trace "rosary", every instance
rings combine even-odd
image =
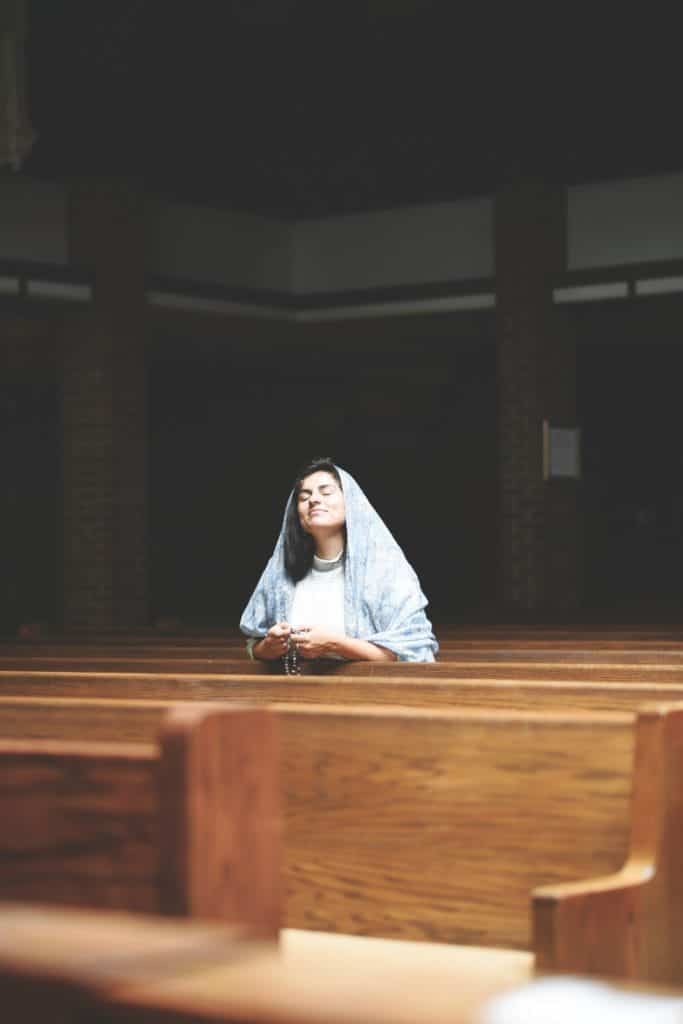
[[[286,675],[300,675],[300,667],[298,659],[297,646],[290,633],[287,638],[287,647],[282,659]]]

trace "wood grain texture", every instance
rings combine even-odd
[[[232,676],[225,678],[192,678],[172,677],[138,678],[79,675],[50,678],[28,679],[0,685],[0,735],[11,736],[15,717],[21,734],[21,722],[30,712],[30,700],[62,699],[68,703],[54,706],[54,721],[36,719],[36,727],[44,720],[47,736],[60,736],[59,723],[70,718],[72,701],[82,702],[83,735],[96,736],[103,716],[94,713],[91,724],[86,724],[86,710],[90,700],[124,701],[128,703],[165,701],[246,703],[256,705],[296,703],[321,704],[393,705],[406,707],[507,708],[522,710],[635,710],[644,702],[683,700],[683,683],[605,683],[477,679],[452,680],[417,676],[407,681],[372,677],[292,677]],[[120,718],[120,739],[147,739],[159,713],[150,707],[146,724],[143,708],[128,720]]]
[[[79,750],[53,744],[15,744],[7,740],[0,743],[0,819],[7,824],[0,835],[0,895],[1,899],[28,900],[153,911],[159,911],[159,883],[160,852],[157,786],[157,760],[153,751],[122,744],[114,749],[83,745]]]
[[[548,716],[538,713],[317,711],[288,709],[283,722],[283,771],[287,788],[286,831],[287,922],[289,926],[438,941],[524,948],[529,944],[528,895],[540,878],[577,879],[602,873],[599,864],[622,864],[627,846],[633,721],[629,716]]]
[[[75,648],[65,652],[49,652],[35,653],[31,650],[9,654],[0,646],[0,670],[10,671],[35,670],[122,672],[178,672],[186,674],[211,674],[245,670],[268,674],[269,666],[264,662],[254,664],[247,658],[243,645],[226,647],[218,652],[198,649],[164,650],[93,650],[86,648]],[[611,649],[554,647],[556,646],[503,648],[481,645],[474,648],[446,642],[441,645],[437,664],[461,664],[514,665],[518,663],[545,664],[556,666],[583,665],[622,668],[643,665],[647,667],[666,666],[674,669],[683,667],[683,650],[645,647]],[[330,671],[338,671],[340,666],[330,665]],[[270,669],[279,671],[279,665],[272,665]],[[424,664],[428,671],[432,664]]]
[[[282,913],[282,850],[278,731],[275,716],[260,710],[244,710],[234,715],[228,707],[197,716],[196,706],[175,706],[165,719],[161,737],[161,837],[164,854],[161,866],[162,906],[172,914],[249,922],[254,934],[275,939],[278,935]]]
[[[622,864],[628,847],[633,717],[625,714],[580,714],[483,710],[441,711],[273,705],[281,730],[285,833],[286,921],[290,926],[373,935],[525,948],[529,942],[529,893],[535,885],[589,877],[615,870]],[[141,708],[114,701],[102,703],[99,737],[119,732],[119,716],[129,722]],[[73,702],[58,727],[80,730],[79,714],[92,724],[98,708]],[[47,700],[43,722],[33,701],[24,720],[24,730],[44,729],[53,711]]]
[[[644,663],[632,664],[617,662],[576,662],[564,663],[557,661],[514,661],[505,662],[482,660],[456,661],[441,660],[431,664],[370,662],[345,663],[333,671],[340,676],[364,675],[397,678],[409,678],[417,674],[456,679],[473,678],[533,679],[567,681],[613,682],[683,682],[683,664]]]
[[[662,706],[641,712],[638,719],[630,850],[627,862],[619,872],[605,878],[537,890],[533,900],[534,942],[541,969],[610,974],[657,982],[683,983],[683,946],[680,941],[683,924],[683,784],[683,706]]]
[[[32,702],[22,708],[19,702],[0,713],[7,732],[24,739],[0,740],[0,813],[7,826],[0,837],[0,898],[197,915],[239,921],[261,935],[277,935],[280,914],[281,867],[278,757],[275,727],[268,710],[206,705],[140,704],[132,707],[113,701],[115,707]],[[118,742],[122,734],[149,741],[149,746]],[[100,742],[78,742],[85,735]]]
[[[639,664],[571,662],[454,662],[440,661],[430,664],[395,662],[353,662],[322,668],[321,664],[309,665],[303,675],[411,679],[416,677],[462,679],[470,678],[521,679],[538,679],[544,681],[637,682],[683,683],[683,664]],[[105,669],[73,663],[67,669],[57,666],[48,669],[0,668],[0,689],[26,681],[81,679],[93,676],[106,680],[128,679],[153,682],[160,678],[175,678],[199,681],[208,678],[228,678],[232,676],[271,676],[282,679],[284,683],[291,679],[280,672],[268,671],[264,663],[234,660],[209,669],[204,667],[199,671],[187,671],[182,662],[170,663],[163,668],[156,664],[142,666],[137,662]]]

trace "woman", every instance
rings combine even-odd
[[[272,556],[241,618],[240,629],[249,637],[248,648],[251,657],[269,662],[283,658],[286,671],[296,671],[299,659],[335,658],[349,660],[388,661],[395,660],[433,662],[438,646],[425,613],[427,602],[417,578],[395,540],[354,479],[328,459],[315,459],[300,472],[287,504],[283,525]]]

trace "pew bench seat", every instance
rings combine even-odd
[[[305,1021],[311,1024],[470,1024],[548,1021],[548,1004],[597,1019],[671,1021],[683,1013],[683,990],[680,986],[654,989],[585,980],[538,976],[529,954],[522,953],[285,931],[279,950],[249,941],[232,930],[200,923],[97,912],[57,911],[40,907],[0,906],[0,1003],[8,1019],[41,1024],[47,1019],[63,1024],[211,1024],[259,1020],[263,1024]]]

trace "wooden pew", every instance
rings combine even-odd
[[[618,682],[683,680],[683,632],[669,629],[627,627],[619,629],[487,627],[443,628],[440,633],[441,649],[437,665],[356,664],[333,666],[333,672],[348,675],[388,675],[393,678],[414,677],[415,673],[429,672],[439,677],[527,679]],[[99,637],[64,637],[26,644],[0,644],[0,670],[105,671],[173,674],[262,674],[279,667],[249,662],[244,651],[244,639],[234,630],[219,635],[163,637],[150,632]]]
[[[551,676],[558,673],[579,678],[589,674],[606,678],[611,674],[614,682],[645,675],[680,678],[683,673],[683,655],[658,651],[650,652],[623,652],[607,655],[601,651],[581,650],[549,651],[545,649],[529,653],[517,651],[471,652],[442,652],[437,663],[381,663],[359,662],[325,666],[303,666],[307,676],[313,668],[317,674],[362,675],[411,675],[422,671],[438,675],[484,677],[493,673],[500,676],[537,675]],[[276,663],[253,662],[242,653],[231,652],[225,657],[207,656],[195,657],[128,653],[109,654],[80,652],[68,655],[0,655],[0,671],[119,672],[181,673],[185,675],[207,675],[233,673],[265,675],[282,673],[282,666]]]
[[[489,641],[525,641],[597,640],[601,641],[644,640],[681,641],[683,632],[679,624],[634,623],[592,624],[569,623],[552,625],[508,623],[464,623],[451,620],[437,620],[432,617],[433,630],[439,637],[470,642]],[[20,644],[27,647],[47,643],[58,644],[67,643],[152,646],[175,644],[179,646],[207,646],[242,640],[244,636],[236,624],[227,622],[222,626],[209,630],[198,627],[172,630],[138,629],[105,630],[97,632],[76,629],[62,630],[48,628],[39,624],[24,624],[24,629],[18,635],[1,637],[3,643]]]
[[[580,628],[554,629],[510,629],[454,627],[446,625],[436,628],[441,660],[470,655],[477,658],[514,654],[527,656],[583,653],[618,661],[620,656],[629,654],[680,659],[683,655],[683,631],[666,629],[624,629],[600,630]],[[41,638],[29,642],[0,640],[0,657],[64,657],[97,656],[117,658],[146,658],[221,659],[245,656],[245,639],[237,630],[226,630],[221,634],[189,636],[167,636],[150,633],[141,635],[131,634],[79,635],[69,634]]]
[[[256,944],[240,926],[174,919],[139,914],[52,907],[38,904],[0,903],[0,1000],[3,1021],[42,1024],[47,1021],[57,1024],[103,1024],[107,1004],[115,1002],[117,992],[129,987],[193,973],[267,948],[265,943]]]
[[[280,904],[279,788],[275,723],[266,710],[169,704],[143,710],[144,727],[129,733],[116,715],[103,743],[92,718],[87,723],[72,711],[73,728],[52,731],[53,740],[35,739],[49,734],[37,724],[15,732],[20,738],[0,742],[0,899],[28,900],[219,918],[247,923],[254,933],[275,936],[279,928]]]
[[[602,974],[662,981],[683,981],[683,887],[680,868],[683,856],[683,707],[661,705],[639,713],[635,750],[629,858],[620,870],[608,876],[561,885],[540,887],[535,891],[533,903],[533,941],[539,969]],[[602,929],[606,920],[611,920],[612,938],[606,943]]]
[[[501,660],[560,660],[599,661],[619,663],[658,662],[678,665],[683,659],[683,642],[644,641],[604,642],[577,639],[573,641],[532,641],[506,640],[498,642],[481,640],[469,641],[440,639],[439,657],[440,661]],[[229,660],[247,660],[244,638],[217,644],[178,645],[170,643],[165,645],[75,643],[10,644],[0,642],[0,662],[12,668],[17,664],[44,664],[48,659],[57,662],[70,660],[103,661],[154,661],[161,662],[175,660],[191,663],[208,664]]]
[[[311,1024],[360,1021],[370,1024],[455,1024],[467,1021],[486,999],[529,981],[533,968],[529,954],[490,950],[484,956],[468,949],[421,944],[318,936],[283,943],[278,950],[246,941],[232,929],[135,915],[67,911],[34,906],[0,905],[0,1000],[4,1019],[30,1024],[105,1024],[109,1021],[193,1021],[259,1021],[264,1022],[307,1021]]]
[[[455,662],[442,661],[434,663],[376,662],[356,662],[325,666],[313,665],[304,667],[304,674],[333,675],[348,677],[383,677],[399,679],[409,679],[422,675],[434,678],[485,678],[528,679],[627,683],[634,682],[683,682],[683,664],[645,663],[613,663],[514,661],[509,662],[483,661]],[[284,678],[279,664],[270,667],[266,664],[242,659],[226,660],[220,663],[186,662],[174,660],[150,661],[134,660],[91,662],[78,659],[62,662],[51,659],[37,668],[18,662],[12,666],[0,664],[0,685],[27,674],[60,676],[96,673],[112,676],[180,676],[279,675]]]
[[[615,869],[622,861],[628,841],[628,791],[631,784],[632,717],[621,715],[548,715],[540,713],[414,712],[295,707],[277,708],[284,734],[289,923],[300,926],[516,947],[527,943],[525,904],[527,893],[541,881],[592,876],[603,864]],[[679,836],[682,711],[666,708],[639,715],[630,862],[620,874],[604,883],[544,891],[538,898],[534,944],[544,966],[563,966],[562,958],[579,950],[585,960],[569,969],[604,970],[604,948],[609,950],[609,970],[617,963],[622,975],[683,977],[665,939],[676,934],[677,888],[669,865],[677,863]],[[606,919],[621,924],[606,943],[601,905],[607,903]],[[580,942],[556,939],[584,923]],[[645,938],[639,915],[658,924]],[[125,704],[105,708],[106,717],[118,708],[132,714]],[[581,914],[565,916],[580,898]],[[657,943],[667,946],[666,968]],[[622,927],[625,913],[632,927]]]
[[[57,657],[90,652],[113,656],[154,656],[175,655],[185,657],[222,657],[230,652],[245,653],[245,637],[228,639],[218,642],[189,644],[172,641],[150,644],[142,643],[81,641],[70,637],[57,642],[51,640],[28,644],[0,639],[0,651],[8,656],[53,655]],[[616,651],[645,652],[649,650],[680,654],[683,640],[651,638],[625,638],[621,640],[584,637],[551,639],[513,638],[458,638],[438,636],[440,651],[458,653],[508,651],[529,652],[586,650],[600,651],[608,655]]]
[[[590,916],[589,934],[581,936],[581,950],[590,950],[590,970],[600,971],[608,949],[610,969],[619,958],[623,976],[653,977],[652,971],[678,969],[670,950],[656,958],[657,967],[615,950],[632,941],[648,947],[651,926],[669,937],[667,912],[679,899],[667,865],[679,856],[680,777],[682,712],[671,709],[638,717],[639,755],[633,769],[634,716],[623,714],[546,714],[538,712],[424,711],[296,707],[276,706],[282,734],[288,926],[311,929],[511,948],[529,948],[529,895],[534,888],[617,873],[627,858],[630,837],[643,834],[642,818],[669,816],[669,827],[651,837],[645,874],[669,894],[649,901],[639,885],[632,929],[623,929],[619,913]],[[128,732],[139,706],[118,702],[71,708],[58,720],[47,701],[42,723],[34,701],[24,728],[29,734],[55,723],[61,733],[95,728],[93,714],[101,714],[100,734]],[[564,907],[561,890],[542,894],[532,942],[544,965],[563,967]],[[632,829],[629,806],[632,778],[657,778],[647,791],[647,807],[636,786]],[[601,885],[585,898],[589,907],[604,898]],[[621,884],[619,899],[632,899],[633,885],[630,874],[627,894]],[[667,763],[667,775],[652,772],[652,762]],[[633,856],[644,856],[642,841]],[[669,723],[658,731],[652,721]]]
[[[47,1019],[56,1024],[191,1024],[255,1021],[270,1024],[299,1021],[317,1024],[478,1024],[488,1021],[547,1021],[549,1004],[591,1019],[661,1021],[677,1020],[683,1008],[683,987],[670,985],[665,988],[576,978],[535,976],[530,956],[520,953],[318,935],[282,945],[279,950],[248,942],[226,928],[133,915],[64,911],[28,906],[0,906],[0,1000],[4,1019],[41,1024]]]
[[[4,708],[6,720],[16,698],[22,702],[58,698],[79,703],[89,700],[220,702],[257,705],[284,704],[397,706],[419,708],[491,708],[529,710],[633,711],[646,702],[683,700],[683,683],[600,683],[510,680],[455,680],[418,676],[412,679],[395,680],[379,677],[280,677],[247,675],[194,677],[156,675],[152,677],[65,674],[55,678],[48,674],[0,681],[0,708]],[[69,703],[64,703],[64,715],[68,714]]]

